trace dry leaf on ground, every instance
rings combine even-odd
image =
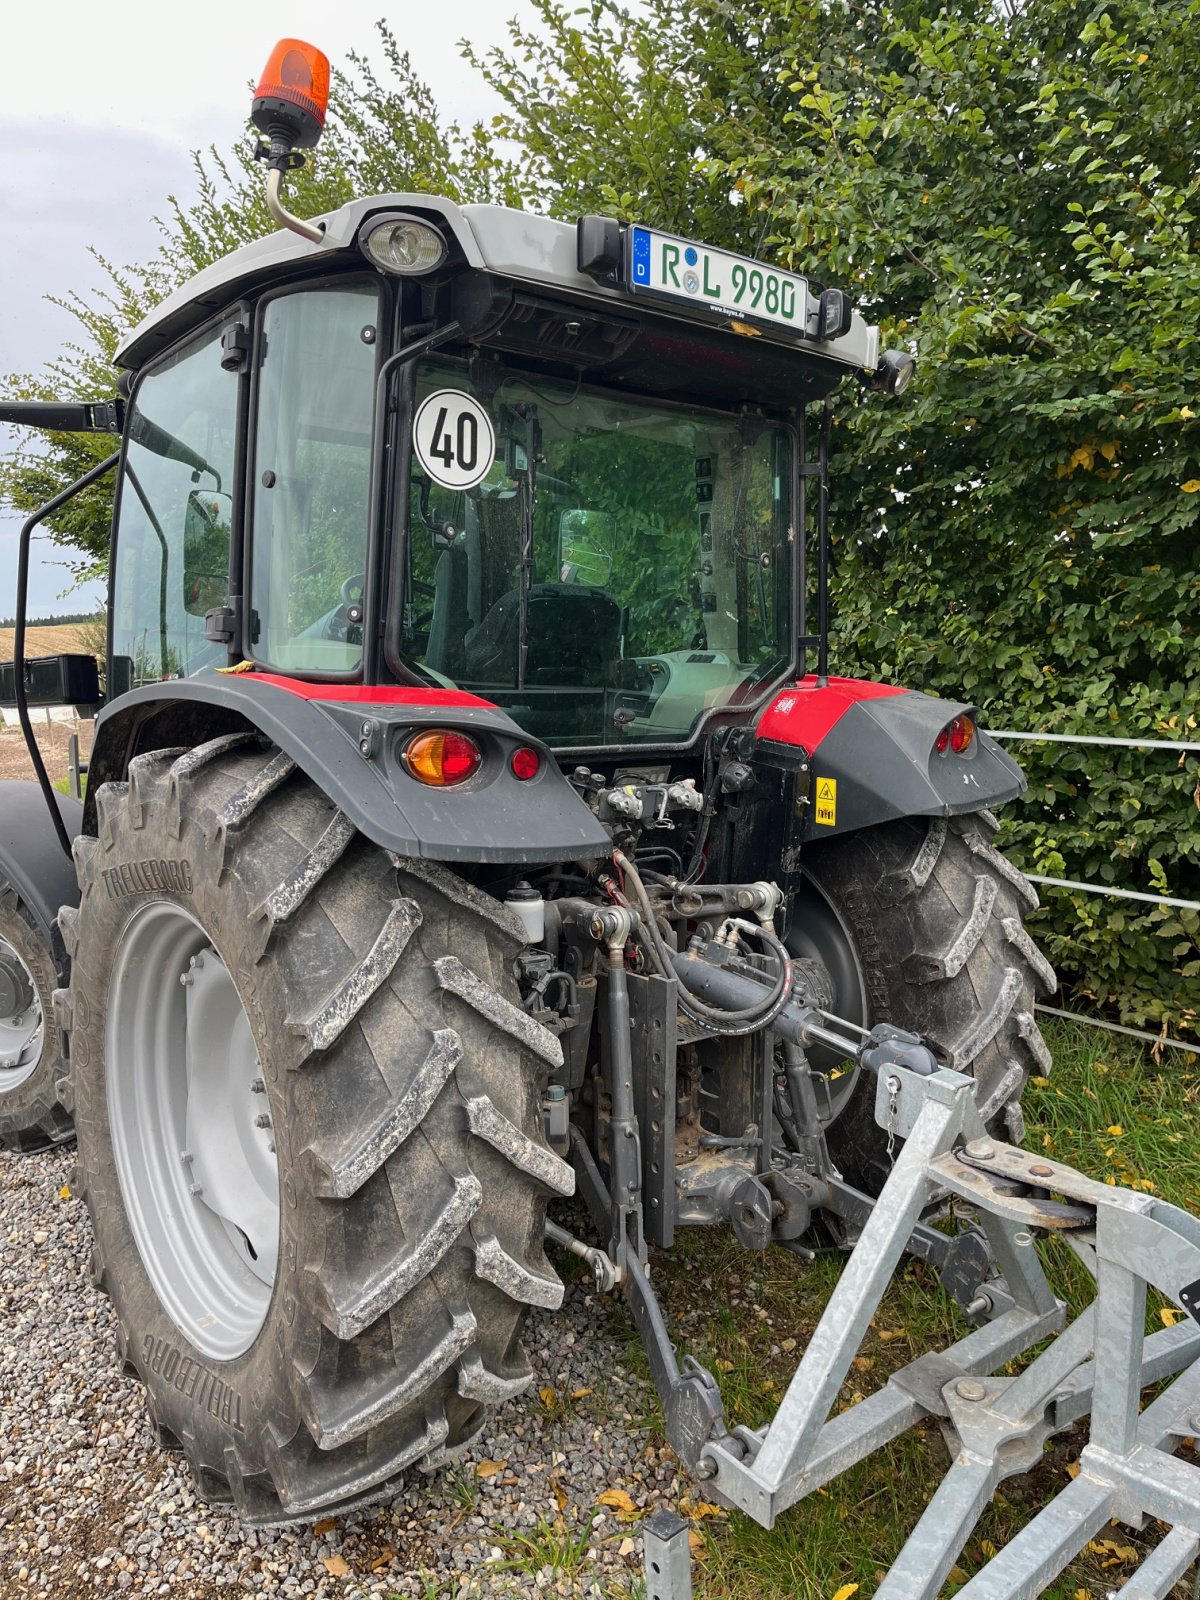
[[[605,1491],[598,1496],[596,1503],[616,1510],[624,1516],[636,1515],[636,1508],[630,1495],[622,1489],[614,1488]]]

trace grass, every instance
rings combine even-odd
[[[860,1600],[874,1591],[944,1472],[948,1456],[933,1425],[908,1434],[784,1514],[770,1533],[737,1512],[696,1521],[703,1548],[696,1550],[696,1594],[704,1600],[829,1600],[846,1585],[858,1585]],[[1095,1030],[1063,1026],[1049,1033],[1056,1064],[1051,1080],[1036,1079],[1026,1092],[1027,1144],[1101,1179],[1149,1190],[1200,1213],[1200,1157],[1193,1135],[1200,1092],[1200,1060],[1168,1051],[1162,1063]],[[718,1374],[730,1423],[760,1424],[773,1413],[845,1259],[833,1254],[806,1265],[776,1249],[759,1256],[743,1250],[723,1231],[685,1231],[676,1250],[655,1262],[655,1281],[678,1341]],[[968,1328],[923,1264],[908,1261],[895,1277],[853,1366],[839,1405],[852,1405],[917,1356],[961,1336]],[[947,1588],[950,1594],[1064,1485],[1086,1435],[1081,1428],[1052,1441],[1034,1472],[1007,1480],[975,1531]],[[1049,1600],[1095,1600],[1118,1588],[1161,1533],[1152,1523],[1141,1536],[1110,1528],[1045,1592]],[[1062,1250],[1047,1262],[1060,1293],[1084,1287],[1073,1260]],[[623,1315],[632,1363],[647,1371],[632,1324]],[[662,1445],[661,1422],[653,1417],[651,1444]],[[1147,1320],[1161,1327],[1156,1299]]]

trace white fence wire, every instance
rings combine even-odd
[[[1034,733],[988,728],[987,733],[996,740],[1158,750],[1200,755],[1200,744],[1151,738],[1131,738],[1082,734]],[[1200,901],[1072,880],[1065,880],[1026,872],[1030,882],[1063,890],[1137,901],[1200,912]],[[1191,1043],[1079,1013],[1039,1004],[1036,1008],[1043,1013],[1148,1042],[1156,1046],[1175,1049],[1200,1056],[1200,1046]]]

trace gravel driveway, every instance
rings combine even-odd
[[[62,1600],[112,1593],[208,1597],[221,1593],[336,1596],[619,1595],[640,1584],[641,1558],[635,1523],[643,1508],[675,1503],[685,1486],[633,1419],[655,1416],[654,1391],[627,1365],[627,1350],[610,1326],[610,1315],[585,1285],[573,1281],[562,1312],[533,1318],[525,1340],[541,1391],[506,1405],[454,1472],[413,1476],[405,1495],[383,1510],[260,1532],[245,1530],[223,1508],[198,1502],[182,1457],[159,1450],[138,1384],[122,1374],[114,1352],[114,1323],[107,1299],[92,1288],[89,1275],[90,1229],[85,1207],[68,1192],[74,1154],[70,1148],[34,1158],[0,1154],[0,1595]]]

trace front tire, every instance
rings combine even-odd
[[[483,1426],[486,1405],[520,1391],[532,1378],[519,1341],[528,1306],[557,1307],[563,1290],[542,1249],[547,1196],[572,1192],[573,1174],[544,1144],[541,1103],[547,1069],[561,1060],[557,1040],[520,1010],[510,963],[523,938],[499,904],[440,866],[389,856],[363,838],[287,757],[237,734],[189,751],[152,752],[131,762],[128,780],[97,793],[99,837],[76,842],[82,903],[67,929],[74,963],[66,1007],[82,1180],[95,1230],[94,1273],[115,1302],[121,1356],[141,1380],[162,1439],[185,1450],[202,1494],[234,1500],[247,1521],[271,1524],[386,1499],[410,1466],[433,1467]],[[260,1211],[275,1195],[276,1237]]]
[[[1050,1070],[1050,1055],[1035,1021],[1036,996],[1055,992],[1056,976],[1023,927],[1025,916],[1039,904],[1033,885],[991,845],[996,819],[985,813],[952,818],[907,818],[868,828],[809,849],[803,864],[821,906],[798,907],[797,927],[815,930],[801,946],[819,937],[838,990],[832,1010],[860,1023],[889,1022],[925,1037],[946,1065],[976,1077],[978,1103],[988,1125],[1017,1143],[1024,1134],[1019,1100],[1027,1075]],[[875,1121],[875,1078],[861,1071],[827,1132],[830,1153],[851,1184],[877,1195],[890,1172],[886,1134]]]
[[[59,981],[58,964],[31,914],[9,881],[0,877],[0,1147],[24,1153],[34,1153],[70,1139],[73,1132],[70,1116],[59,1101],[56,1085],[64,1073],[59,1032],[52,1014],[52,998]]]

